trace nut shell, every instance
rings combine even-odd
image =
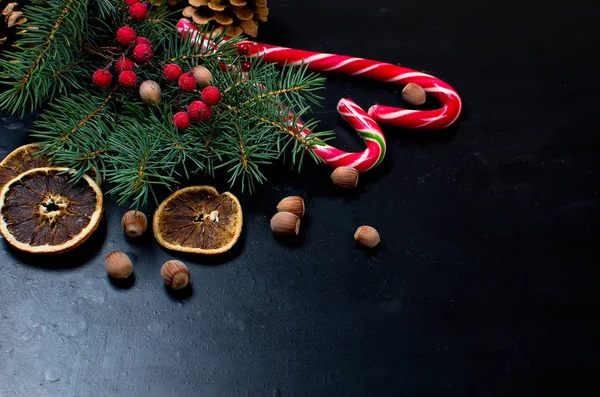
[[[205,87],[210,85],[213,84],[214,80],[212,74],[206,67],[199,65],[195,66],[192,70],[193,75],[196,80],[201,87]]]
[[[121,224],[123,229],[125,233],[128,237],[139,237],[145,233],[147,228],[147,218],[144,213],[139,211],[131,210],[126,212],[122,218]]]
[[[424,89],[419,85],[415,83],[408,83],[402,91],[402,98],[410,104],[417,106],[424,104],[426,101],[426,94]]]
[[[296,215],[301,218],[304,216],[305,210],[305,206],[303,198],[299,196],[290,196],[286,197],[279,202],[276,209],[280,212],[290,212]]]
[[[145,104],[150,105],[158,105],[161,101],[162,91],[158,83],[152,80],[145,80],[140,86],[139,91],[140,97]]]
[[[342,166],[337,168],[331,173],[331,178],[334,184],[335,185],[344,189],[352,189],[356,187],[358,183],[359,173],[356,169],[351,167],[346,166]]]
[[[360,244],[369,248],[373,248],[380,243],[380,236],[377,230],[370,226],[363,225],[363,226],[358,227],[354,235],[354,239]]]
[[[161,268],[161,276],[168,287],[174,290],[179,290],[185,288],[189,284],[190,276],[190,272],[186,265],[182,262],[177,260],[170,260],[165,262]]]
[[[273,233],[277,235],[298,235],[300,228],[300,224],[301,220],[297,215],[290,212],[283,211],[277,213],[271,218],[270,225]]]
[[[125,279],[130,276],[133,272],[133,267],[132,263],[130,259],[123,251],[118,250],[109,254],[105,259],[105,267],[107,272],[110,277],[117,279]]]

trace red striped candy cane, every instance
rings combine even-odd
[[[354,168],[360,172],[364,172],[379,165],[384,159],[386,152],[386,140],[378,124],[361,108],[350,99],[341,99],[338,103],[337,110],[341,117],[345,119],[357,132],[365,142],[366,146],[366,150],[359,152],[346,152],[324,143],[313,146],[313,150],[325,163],[331,167],[349,166]],[[301,129],[302,136],[310,135],[311,131],[303,128],[304,124],[300,121],[296,121],[296,127]]]
[[[373,105],[367,113],[377,122],[403,128],[432,130],[445,128],[453,124],[459,118],[462,107],[462,103],[459,95],[451,86],[436,77],[420,72],[399,66],[386,63],[348,56],[299,50],[245,41],[244,43],[249,45],[251,54],[256,57],[262,57],[265,61],[279,64],[306,65],[311,70],[321,72],[337,72],[352,76],[363,76],[373,80],[401,85],[405,85],[412,82],[421,86],[429,94],[442,104],[441,108],[433,110],[420,110],[406,109],[382,105]]]
[[[360,152],[346,152],[329,145],[317,138],[318,144],[312,146],[313,152],[329,166],[335,168],[341,166],[347,166],[355,168],[358,172],[364,172],[379,165],[383,160],[385,156],[387,148],[386,140],[378,124],[361,108],[351,100],[345,98],[338,101],[337,110],[341,117],[348,122],[365,142],[366,149]],[[309,129],[305,128],[302,120],[298,119],[293,123],[295,116],[293,112],[283,103],[276,104],[281,107],[284,115],[287,110],[287,119],[289,124],[290,130],[301,135],[301,137],[306,137],[312,133]],[[262,91],[267,88],[260,83],[259,87]]]
[[[460,97],[453,88],[446,83],[430,75],[395,65],[365,59],[333,54],[321,53],[274,46],[248,41],[243,41],[250,47],[250,56],[261,57],[266,61],[280,64],[307,65],[308,69],[321,72],[338,72],[356,76],[364,76],[374,80],[403,85],[413,82],[420,85],[428,93],[442,103],[442,108],[434,110],[417,110],[397,108],[383,105],[374,105],[366,112],[349,99],[341,99],[338,105],[338,111],[357,131],[365,141],[367,150],[357,153],[348,153],[325,144],[319,145],[314,152],[330,166],[352,166],[363,172],[379,164],[386,152],[386,142],[377,122],[405,128],[420,129],[440,129],[448,127],[458,119],[462,106]],[[199,37],[198,32],[193,23],[183,17],[176,26],[183,38],[191,33],[193,42],[200,43],[206,51],[215,45],[205,37]],[[302,130],[304,136],[311,131]]]
[[[362,76],[378,81],[400,85],[405,85],[412,82],[421,86],[429,94],[442,104],[441,108],[433,110],[421,110],[405,109],[382,105],[372,105],[368,112],[377,122],[405,128],[434,130],[445,128],[453,124],[459,117],[462,109],[462,102],[457,92],[449,85],[443,81],[431,75],[403,67],[387,63],[348,56],[300,50],[248,41],[244,41],[250,48],[250,54],[256,57],[263,57],[265,61],[276,63],[280,65],[291,64],[297,65],[304,64],[311,70],[322,72],[337,72],[353,76]],[[184,37],[191,31],[197,41],[197,30],[189,20],[181,18],[177,27]],[[209,48],[208,40],[203,40],[203,48]]]

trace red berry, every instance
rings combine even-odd
[[[235,66],[231,65],[227,65],[223,63],[219,63],[219,67],[222,71],[227,72],[235,72],[236,70]]]
[[[126,71],[121,72],[118,79],[121,86],[127,87],[131,88],[136,86],[137,84],[137,78],[136,74],[132,71],[130,71],[126,70]]]
[[[184,91],[188,91],[189,92],[193,91],[196,87],[197,82],[192,72],[186,72],[179,77],[178,82],[179,87]]]
[[[151,44],[150,40],[145,37],[141,36],[138,36],[135,41],[134,44],[135,46],[143,44],[147,45],[152,48],[152,44]]]
[[[121,57],[117,62],[115,66],[115,70],[119,73],[124,72],[122,71],[128,70],[132,71],[135,70],[135,66],[134,62],[130,59],[125,57]]]
[[[172,118],[173,123],[177,128],[177,129],[181,131],[185,130],[190,127],[191,122],[190,117],[186,112],[181,111],[174,114],[173,119]]]
[[[119,43],[123,45],[127,46],[133,43],[137,36],[137,35],[134,30],[130,27],[126,26],[119,28],[116,33],[116,38]]]
[[[213,106],[220,102],[221,96],[221,94],[218,88],[214,86],[206,86],[202,91],[202,101],[208,105]]]
[[[112,74],[109,72],[103,69],[98,69],[93,73],[92,80],[94,85],[99,88],[106,88],[111,85],[112,81]]]
[[[136,46],[135,45],[133,52],[133,57],[138,64],[143,64],[148,62],[151,60],[153,53],[151,47],[145,44],[141,44]]]
[[[212,109],[202,101],[193,101],[188,107],[187,113],[191,119],[196,121],[200,120],[201,121],[205,121],[209,120],[212,116]]]
[[[182,73],[182,70],[180,66],[176,64],[167,64],[163,66],[163,73],[165,77],[167,80],[172,82],[178,80]]]
[[[140,3],[140,0],[124,0],[124,1],[126,4],[131,6],[132,5],[138,3]]]
[[[248,54],[250,49],[250,48],[249,44],[243,43],[241,45],[240,43],[237,47],[238,54],[243,56]]]
[[[241,67],[242,71],[247,72],[249,71],[252,65],[251,62],[245,61],[243,63],[242,61]]]
[[[133,18],[139,21],[145,20],[148,15],[148,9],[147,5],[138,3],[131,5],[129,9],[129,15]]]

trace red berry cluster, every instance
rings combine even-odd
[[[118,84],[124,87],[132,88],[137,86],[138,79],[135,70],[137,66],[148,63],[152,58],[153,54],[151,41],[146,38],[138,35],[134,29],[128,26],[123,26],[117,30],[115,37],[117,42],[123,47],[123,52],[117,61],[114,68],[118,76]],[[93,84],[99,88],[108,88],[112,83],[113,75],[108,71],[110,64],[106,67],[95,71],[92,78]],[[136,5],[143,6],[139,1],[135,2],[130,0],[125,2],[132,7]],[[133,60],[127,56],[131,54]]]
[[[245,43],[240,43],[237,47],[238,54],[244,58],[244,60],[241,64],[241,68],[243,72],[249,72],[251,68],[252,64],[251,63],[248,59],[247,56],[250,52],[250,48],[249,44]]]
[[[136,20],[141,21],[147,18],[148,14],[148,4],[139,2],[141,0],[124,0],[124,3],[129,7],[128,12],[129,12],[129,16]]]
[[[190,103],[187,108],[187,112],[181,111],[174,114],[173,119],[173,124],[181,131],[183,131],[190,127],[192,121],[209,121],[213,114],[212,107],[220,102],[221,98],[221,92],[216,86],[206,86],[201,92],[201,100],[197,100]],[[190,85],[186,88],[193,85],[190,81],[187,77],[182,82],[181,78],[187,74],[181,74],[179,81],[179,86],[182,87],[182,90],[186,91],[182,86]],[[195,87],[196,82],[192,74],[192,79],[194,79],[193,86]]]
[[[221,93],[217,87],[213,86],[207,86],[201,92],[201,100],[194,101],[188,105],[187,111],[182,111],[175,113],[172,120],[174,125],[181,131],[183,131],[190,127],[192,121],[207,121],[213,116],[212,107],[220,102],[221,98]],[[191,92],[195,91],[198,83],[194,74],[191,70],[184,72],[180,66],[173,63],[163,65],[163,74],[166,80],[170,82],[177,82],[179,88],[184,92]]]

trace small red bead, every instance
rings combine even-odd
[[[140,0],[124,0],[125,3],[130,6],[134,4],[140,3]]]
[[[218,88],[214,86],[208,86],[203,89],[201,94],[202,96],[202,101],[208,105],[213,106],[219,103],[221,99],[221,94]]]
[[[188,106],[188,110],[187,112],[189,116],[192,120],[199,121],[208,121],[212,116],[212,109],[202,101],[194,101]]]
[[[243,63],[242,61],[241,67],[242,71],[247,72],[250,70],[252,65],[251,62],[245,61]]]
[[[174,82],[174,81],[178,80],[182,73],[182,70],[180,66],[176,64],[167,64],[163,66],[163,73],[165,77],[168,81]]]
[[[136,32],[130,27],[126,26],[119,28],[116,33],[116,38],[119,43],[123,45],[127,46],[133,43],[137,36]]]
[[[145,44],[136,45],[133,51],[133,56],[135,60],[138,64],[144,64],[150,61],[152,57],[153,53],[151,47]]]
[[[110,86],[112,82],[112,74],[107,71],[103,69],[98,69],[93,73],[92,80],[94,85],[99,88],[106,88]]]
[[[129,9],[129,14],[132,18],[136,20],[141,21],[147,18],[148,14],[148,8],[146,4],[137,3],[132,5],[131,5]]]
[[[132,71],[126,71],[128,70],[121,72],[118,79],[121,86],[131,88],[136,86],[137,84],[137,75]]]
[[[179,87],[184,91],[190,92],[194,90],[196,88],[196,84],[197,82],[192,72],[186,72],[179,77],[178,82]]]
[[[122,71],[128,70],[132,71],[135,70],[135,66],[134,62],[130,59],[125,57],[121,57],[117,62],[115,66],[115,70],[119,73],[124,72]]]
[[[240,44],[237,47],[238,54],[243,56],[248,54],[250,49],[250,47],[248,44],[244,43]]]
[[[176,126],[178,130],[182,131],[185,130],[190,127],[191,123],[191,120],[189,116],[186,112],[181,111],[174,114],[172,121],[175,126]]]
[[[150,40],[145,37],[140,36],[138,37],[137,37],[134,43],[136,45],[144,44],[149,46],[152,47]]]

